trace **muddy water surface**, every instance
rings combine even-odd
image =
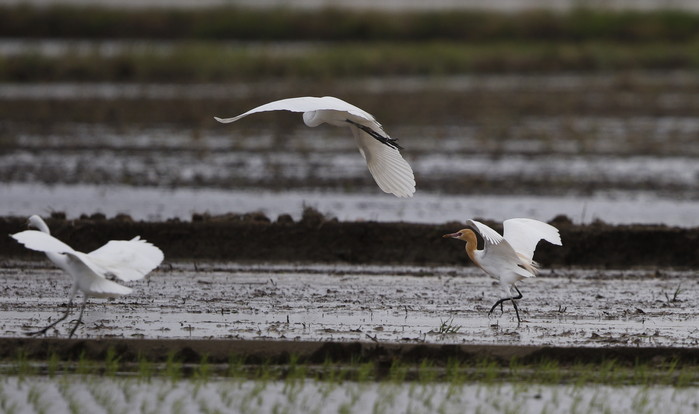
[[[115,300],[91,299],[76,336],[86,338],[192,338],[335,341],[376,341],[380,342],[578,346],[662,346],[691,347],[699,344],[699,313],[694,302],[699,287],[694,272],[654,271],[604,271],[569,269],[545,272],[538,278],[519,284],[525,297],[519,303],[523,321],[518,328],[511,305],[489,317],[487,312],[500,294],[500,288],[475,268],[318,265],[173,264],[153,273],[149,280],[132,284],[134,294]],[[65,310],[70,283],[68,276],[35,262],[5,262],[0,274],[5,293],[0,299],[1,336],[21,337],[28,331],[42,327]],[[66,337],[70,323],[62,323],[48,335]]]

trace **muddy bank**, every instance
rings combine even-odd
[[[90,251],[113,239],[129,239],[137,234],[159,246],[169,261],[192,260],[287,262],[418,264],[468,264],[462,244],[456,241],[442,239],[442,235],[463,228],[461,223],[428,224],[371,222],[343,222],[328,219],[312,209],[307,209],[299,222],[286,215],[281,215],[274,221],[260,213],[219,216],[194,215],[191,221],[137,222],[124,215],[109,219],[99,214],[75,220],[65,220],[60,213],[47,221],[54,235],[79,250]],[[602,223],[575,225],[567,217],[558,217],[551,222],[560,230],[564,246],[559,247],[541,243],[537,252],[537,260],[545,266],[577,266],[603,268],[652,267],[699,268],[699,228],[682,228],[646,225],[613,226]],[[35,258],[37,254],[24,248],[9,237],[0,237],[0,258]],[[11,234],[25,229],[25,217],[0,217],[0,234]],[[485,222],[501,232],[500,223]]]
[[[141,358],[157,362],[164,362],[173,355],[179,361],[186,363],[200,363],[205,355],[210,363],[228,363],[232,355],[243,358],[248,363],[288,363],[291,355],[296,356],[301,363],[351,362],[358,363],[367,361],[391,363],[395,361],[418,363],[426,360],[442,364],[452,360],[477,362],[485,359],[508,365],[514,358],[521,364],[538,363],[542,361],[554,361],[564,365],[579,363],[598,363],[613,360],[622,365],[645,364],[658,365],[674,361],[686,364],[699,364],[699,349],[662,347],[652,348],[622,347],[606,348],[527,346],[418,344],[407,344],[360,342],[349,343],[335,342],[289,341],[204,340],[95,339],[82,339],[0,338],[0,359],[13,360],[21,349],[27,359],[46,360],[55,354],[62,360],[77,360],[81,358],[102,361],[106,360],[108,349],[113,349],[121,362],[137,362]]]

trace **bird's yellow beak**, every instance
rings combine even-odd
[[[457,233],[446,234],[441,237],[445,238],[457,238],[461,237],[462,234],[459,232],[455,232]]]

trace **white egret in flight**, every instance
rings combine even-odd
[[[39,230],[29,230],[10,235],[16,240],[29,249],[44,252],[54,264],[74,278],[67,310],[63,316],[41,330],[28,333],[28,335],[42,334],[66,318],[70,313],[73,300],[78,289],[83,292],[83,300],[78,319],[68,337],[72,337],[81,321],[88,297],[116,297],[131,293],[132,289],[108,280],[107,276],[112,275],[124,281],[134,281],[142,278],[161,263],[164,257],[161,250],[137,236],[129,241],[123,240],[110,241],[98,249],[87,254],[76,251],[66,244],[50,235],[50,231],[46,223],[37,214],[28,218],[28,226]]]
[[[400,147],[395,139],[390,138],[372,115],[357,107],[335,97],[327,96],[323,97],[299,97],[280,100],[268,103],[255,108],[233,118],[214,118],[220,123],[231,123],[251,114],[261,112],[283,110],[294,112],[302,112],[304,123],[311,128],[324,123],[336,126],[349,126],[353,134],[360,153],[366,161],[369,171],[380,188],[384,192],[393,194],[398,197],[411,197],[415,191],[415,181],[413,172],[409,164],[404,160],[399,151]]]
[[[465,250],[470,259],[487,274],[499,281],[507,297],[500,299],[490,308],[490,315],[499,304],[502,310],[502,302],[511,301],[516,312],[518,325],[521,321],[517,305],[515,301],[523,297],[515,283],[525,278],[535,277],[538,273],[539,269],[538,263],[533,260],[534,252],[538,243],[542,239],[556,245],[563,245],[558,231],[555,227],[537,220],[522,218],[516,218],[503,221],[503,237],[487,225],[474,220],[466,221],[469,228],[460,230],[455,233],[443,235],[444,238],[453,238],[462,240],[466,242]],[[484,241],[484,247],[481,251],[477,249],[477,237],[473,230],[477,231]],[[517,297],[512,294],[512,287],[518,293]]]

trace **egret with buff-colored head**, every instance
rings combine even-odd
[[[523,297],[515,283],[523,279],[534,277],[539,273],[538,263],[533,260],[534,252],[539,241],[543,239],[555,245],[563,245],[558,231],[555,227],[543,222],[526,218],[515,218],[504,221],[502,236],[486,225],[475,220],[466,221],[469,227],[454,233],[444,235],[443,238],[455,238],[466,242],[466,253],[476,266],[480,267],[483,271],[500,282],[506,296],[498,300],[491,308],[490,315],[499,304],[502,310],[502,302],[511,301],[516,312],[518,326],[521,321],[516,301]],[[481,236],[484,242],[483,250],[478,250],[476,232]],[[513,296],[512,289],[517,292],[517,296]]]

